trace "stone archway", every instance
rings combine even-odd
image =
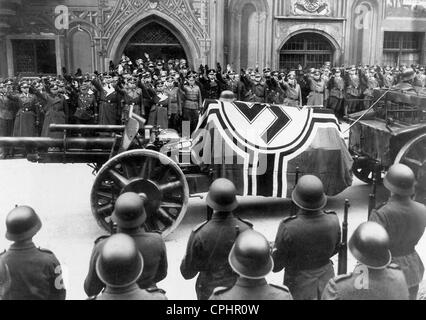
[[[341,63],[342,53],[341,47],[334,37],[324,31],[315,29],[304,29],[288,34],[278,47],[276,66],[280,66],[284,63],[281,60],[281,53],[291,53],[291,49],[287,52],[285,46],[293,39],[299,38],[303,39],[306,34],[307,38],[314,37],[319,42],[318,45],[323,46],[327,46],[327,48],[322,47],[317,50],[309,50],[306,46],[311,46],[307,43],[308,39],[302,44],[303,46],[298,51],[296,47],[293,53],[303,55],[309,55],[311,51],[312,55],[329,55],[330,57],[329,61],[333,63],[331,64],[338,65]]]
[[[110,60],[117,62],[119,61],[129,42],[139,31],[153,23],[157,24],[171,33],[179,42],[186,56],[189,66],[193,67],[200,64],[201,58],[200,49],[194,36],[190,34],[176,21],[168,21],[171,19],[159,12],[154,14],[150,14],[145,16],[139,16],[126,24],[110,41],[108,49]]]

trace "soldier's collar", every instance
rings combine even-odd
[[[35,244],[31,241],[27,241],[23,242],[15,242],[10,246],[10,250],[14,251],[25,250],[29,249],[36,248]]]
[[[239,277],[236,283],[237,286],[250,288],[251,287],[256,287],[267,284],[267,282],[265,278],[259,279],[250,279],[242,277]]]
[[[107,286],[104,292],[104,293],[109,294],[124,294],[140,290],[139,286],[135,283],[133,284],[125,287],[119,288],[112,288]]]

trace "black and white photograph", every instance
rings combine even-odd
[[[155,311],[160,319],[259,316],[268,311],[261,301],[364,300],[425,300],[426,219],[426,0],[0,0],[0,300],[129,300],[162,301]]]

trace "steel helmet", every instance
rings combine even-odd
[[[271,256],[271,250],[268,240],[261,234],[252,230],[248,230],[239,235],[229,255],[229,264],[234,271],[241,276],[250,279],[261,279],[267,276],[273,269],[273,260]]]
[[[147,217],[146,212],[144,206],[144,200],[136,193],[129,192],[120,195],[115,204],[115,208],[112,217],[112,221],[116,223],[118,227],[126,229],[135,228],[142,226],[145,222]]]
[[[385,269],[391,262],[392,257],[389,249],[390,241],[387,231],[380,225],[374,222],[367,222],[362,224],[356,229],[349,242],[349,248],[354,257],[360,262],[370,268],[375,269]]]
[[[223,101],[227,102],[231,102],[235,101],[235,96],[233,92],[228,90],[224,91],[223,91],[220,96],[220,100]]]
[[[120,233],[121,234],[116,234],[107,239],[100,251],[100,254],[96,262],[96,271],[99,278],[107,286],[115,288],[126,287],[137,282],[143,271],[144,261],[143,263],[143,258],[136,245],[135,241],[128,235]]]
[[[322,209],[326,206],[327,202],[327,198],[324,192],[323,184],[320,179],[315,176],[309,175],[301,177],[292,194],[292,199],[295,204],[300,208],[304,210],[311,211],[317,211]]]
[[[6,218],[6,226],[7,230],[6,234],[6,238],[11,241],[21,241],[30,239],[40,230],[42,225],[41,221],[39,217],[34,210],[34,209],[28,206],[21,206],[17,207],[10,212]]]
[[[401,164],[394,164],[389,170],[384,179],[384,186],[390,191],[396,194],[404,196],[412,196],[415,192],[415,187],[416,181],[415,176],[412,170],[408,166]]]
[[[206,200],[208,206],[214,210],[218,211],[227,212],[235,210],[238,206],[238,202],[236,197],[237,193],[236,187],[231,181],[227,179],[222,178],[214,181],[210,187]]]

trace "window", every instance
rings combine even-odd
[[[424,33],[392,32],[384,32],[384,42],[383,46],[384,48],[383,63],[386,65],[396,66],[405,64],[406,65],[419,64],[421,59],[422,38],[424,37]]]
[[[299,64],[306,68],[310,67],[319,68],[323,66],[325,62],[329,61],[332,62],[333,52],[333,48],[330,42],[326,38],[321,35],[313,33],[303,33],[293,37],[286,42],[280,52],[280,69],[295,69]]]
[[[13,53],[15,74],[20,75],[28,75],[26,76],[44,74],[57,74],[56,65],[56,61],[55,40],[12,40]]]

